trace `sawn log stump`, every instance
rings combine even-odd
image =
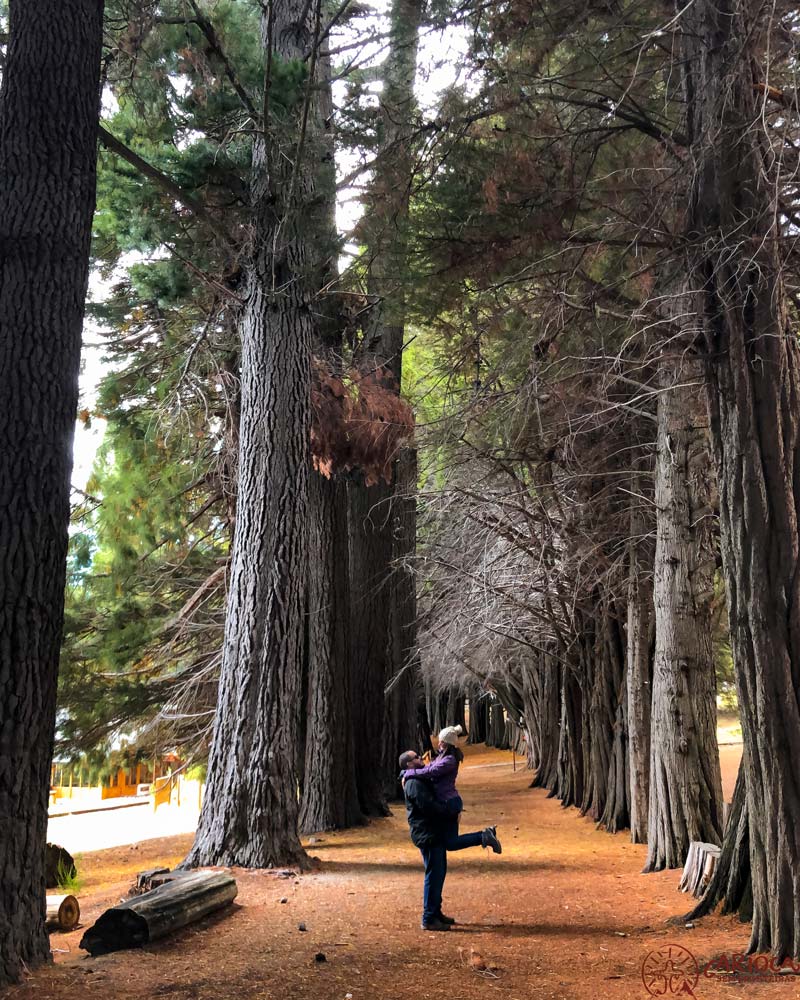
[[[66,894],[62,895],[46,895],[46,921],[48,928],[54,928],[64,931],[70,931],[77,927],[80,917],[80,909],[78,901],[74,895]]]

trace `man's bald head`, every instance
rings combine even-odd
[[[399,765],[401,770],[414,770],[425,765],[415,750],[409,750],[401,754],[399,760]]]

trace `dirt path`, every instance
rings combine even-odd
[[[674,943],[690,950],[699,963],[745,948],[749,930],[731,918],[714,917],[693,929],[665,926],[666,918],[686,911],[688,899],[676,891],[677,872],[640,875],[646,849],[595,829],[593,823],[529,787],[530,773],[512,769],[508,753],[471,749],[459,782],[466,805],[464,830],[497,822],[505,850],[500,858],[477,849],[452,857],[445,893],[445,907],[461,924],[447,935],[419,931],[422,876],[419,855],[409,842],[403,810],[366,828],[324,835],[308,848],[322,863],[319,871],[287,879],[268,873],[238,872],[240,892],[235,910],[145,950],[90,959],[77,949],[80,933],[52,936],[58,965],[36,974],[26,985],[9,990],[9,1000],[56,1000],[171,997],[180,1000],[368,1000],[480,1000],[493,996],[517,1000],[536,998],[647,998],[641,966],[646,954]],[[190,837],[180,836],[84,856],[81,899],[85,924],[122,896],[136,871],[160,862],[173,865],[189,847]],[[696,997],[796,997],[798,979],[755,985],[702,976],[692,990]],[[729,797],[739,750],[729,747],[722,757]],[[497,970],[488,974],[469,965],[474,952]]]

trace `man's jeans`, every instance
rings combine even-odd
[[[443,843],[420,848],[425,867],[423,899],[423,923],[430,923],[437,917],[441,910],[442,902],[442,892],[447,870],[447,852]]]
[[[443,887],[447,871],[447,852],[462,850],[470,847],[481,846],[483,837],[479,831],[458,836],[458,819],[456,816],[448,826],[444,844],[420,848],[425,867],[423,899],[423,923],[428,923],[435,919],[441,911]]]

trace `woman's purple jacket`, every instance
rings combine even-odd
[[[452,754],[438,755],[431,763],[422,768],[406,770],[400,777],[411,774],[418,778],[428,778],[434,786],[437,797],[440,801],[445,802],[460,795],[455,786],[459,768],[459,761]]]

